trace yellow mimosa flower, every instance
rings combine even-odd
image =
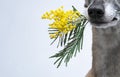
[[[72,23],[79,18],[80,14],[78,11],[75,11],[71,10],[65,11],[63,10],[63,6],[61,6],[61,7],[55,10],[51,10],[50,12],[47,12],[42,15],[42,19],[47,19],[55,21],[51,24],[49,24],[49,27],[52,29],[58,30],[54,33],[52,34],[50,34],[50,38],[56,38],[58,36],[62,36],[62,34],[65,34],[72,30],[76,27],[75,24]],[[57,32],[57,34],[55,33]]]

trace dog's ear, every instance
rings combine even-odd
[[[85,7],[86,9],[89,5],[91,1],[92,0],[85,0],[84,8]]]

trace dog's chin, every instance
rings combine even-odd
[[[106,28],[113,27],[117,25],[119,20],[116,18],[114,18],[114,19],[108,22],[90,22],[93,27],[98,28]]]

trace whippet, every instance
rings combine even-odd
[[[87,8],[88,20],[91,23],[92,27],[93,36],[92,51],[92,67],[90,71],[89,72],[86,77],[120,77],[120,0],[85,0],[85,7]]]

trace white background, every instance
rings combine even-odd
[[[56,60],[52,59],[49,59],[49,55],[50,56],[57,52],[59,49],[56,48],[56,44],[50,46],[50,43],[53,41],[49,39],[48,31],[48,27],[49,21],[40,19],[43,13],[52,9],[56,9],[61,6],[63,5],[65,8],[65,10],[73,9],[71,7],[73,4],[80,12],[84,13],[84,7],[83,9],[84,1],[85,0],[0,0],[0,77],[85,77],[86,74],[91,67],[91,40],[92,42],[91,35],[91,26],[87,25],[84,36],[84,47],[81,53],[77,54],[77,57],[73,58],[69,63],[67,68],[63,63],[60,68],[56,68],[56,66],[52,63]]]

